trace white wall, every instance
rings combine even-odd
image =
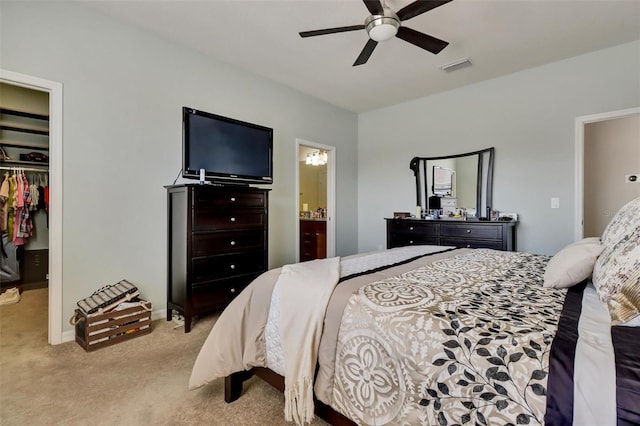
[[[386,247],[384,218],[396,211],[414,211],[416,184],[408,163],[413,156],[425,157],[463,153],[495,146],[494,189],[494,208],[501,211],[519,212],[521,222],[518,227],[518,251],[552,254],[574,239],[574,175],[575,117],[640,106],[640,42],[636,41],[483,82],[440,94],[365,113],[359,115],[358,134],[358,249],[363,251]],[[550,209],[550,197],[560,197],[560,209]]]
[[[77,3],[57,2],[0,2],[0,66],[5,69],[63,83],[63,157],[63,322],[71,316],[77,300],[87,296],[100,287],[125,278],[138,284],[144,297],[152,301],[156,310],[166,305],[166,192],[163,186],[173,182],[181,166],[181,106],[188,106],[274,128],[274,182],[270,196],[269,260],[272,267],[295,261],[295,231],[298,221],[295,204],[296,137],[337,147],[337,255],[352,254],[357,250],[357,207],[356,164],[357,118],[355,114],[320,101],[270,81],[240,70],[102,15]]]

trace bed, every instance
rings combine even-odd
[[[372,253],[300,263],[268,271],[252,283],[221,314],[203,346],[194,365],[189,385],[193,389],[224,377],[227,403],[241,396],[242,382],[255,373],[285,392],[284,418],[300,424],[308,422],[315,412],[333,424],[409,424],[413,425],[494,424],[607,425],[640,423],[640,356],[637,344],[640,332],[640,197],[621,209],[600,238],[586,238],[568,246],[552,257],[527,253],[428,246],[405,247]]]

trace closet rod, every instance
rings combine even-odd
[[[16,170],[21,170],[27,172],[36,172],[49,173],[49,169],[43,169],[24,167],[12,167],[0,166],[0,170],[10,170],[8,171]]]

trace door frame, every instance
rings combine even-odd
[[[48,279],[48,343],[54,345],[63,343],[62,301],[63,265],[62,236],[62,208],[63,204],[62,189],[62,151],[63,121],[62,117],[63,105],[62,101],[63,87],[61,83],[6,70],[0,68],[0,82],[49,93],[49,175],[50,203],[48,211],[49,221],[49,243],[48,258],[49,262]]]
[[[590,115],[577,117],[575,121],[575,216],[575,240],[583,239],[584,233],[584,168],[584,146],[585,142],[584,138],[585,128],[587,124],[605,121],[622,118],[640,113],[640,107],[625,109]]]
[[[298,224],[300,215],[299,208],[300,199],[299,174],[299,160],[301,152],[301,146],[327,151],[328,156],[327,163],[327,204],[326,211],[327,215],[326,228],[326,249],[328,258],[336,256],[336,228],[335,223],[336,201],[336,147],[317,143],[298,138],[296,138],[295,163],[295,203],[294,207],[295,211],[296,224]],[[299,245],[300,233],[299,226],[295,226],[295,245],[296,261],[300,262],[300,250]]]

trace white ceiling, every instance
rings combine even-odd
[[[455,0],[403,23],[403,25],[447,41],[451,44],[436,56],[397,38],[379,44],[366,64],[355,67],[351,66],[369,38],[364,30],[301,39],[297,33],[302,31],[362,24],[369,13],[361,0],[286,0],[133,1],[111,0],[85,2],[88,6],[203,52],[225,62],[266,77],[351,111],[361,112],[402,102],[592,51],[640,39],[640,0]],[[439,67],[465,57],[470,58],[473,66],[446,73]],[[386,0],[387,6],[396,11],[409,4],[413,0]]]

